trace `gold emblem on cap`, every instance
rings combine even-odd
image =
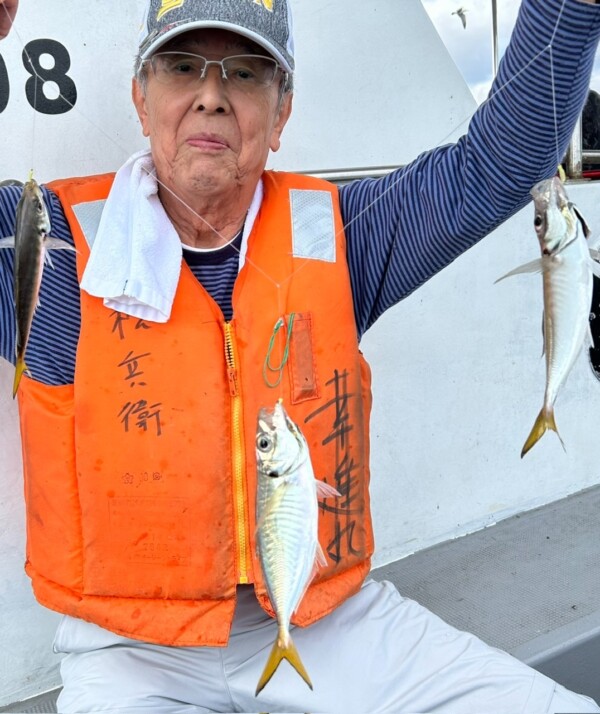
[[[165,14],[172,10],[180,7],[184,5],[185,0],[162,0],[157,16],[157,21],[161,19]]]
[[[254,4],[262,5],[264,8],[271,12],[273,11],[273,8],[274,0],[254,0]]]

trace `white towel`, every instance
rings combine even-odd
[[[150,322],[168,322],[180,274],[182,257],[181,241],[159,198],[155,169],[149,150],[144,150],[133,155],[118,171],[103,210],[99,226],[81,284],[82,289],[94,296],[103,298],[106,307]],[[248,239],[263,200],[263,182],[259,180],[245,220],[240,253],[239,270],[244,265]]]
[[[148,321],[166,322],[169,318],[181,270],[182,252],[181,242],[158,197],[158,187],[154,171],[154,165],[148,149],[133,155],[118,171],[103,210],[98,230],[81,283],[82,289],[94,296],[103,298],[107,307]]]
[[[262,204],[264,189],[262,179],[259,179],[252,201],[247,213],[243,229],[242,239],[240,250],[238,272],[245,263],[249,237]]]

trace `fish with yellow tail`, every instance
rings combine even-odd
[[[593,286],[593,275],[600,277],[600,266],[596,261],[598,253],[588,247],[587,241],[590,231],[582,215],[573,203],[569,201],[565,188],[558,177],[539,182],[531,191],[534,202],[534,225],[541,249],[541,258],[513,270],[499,280],[515,274],[531,272],[542,272],[544,300],[543,328],[546,381],[543,405],[521,452],[521,458],[532,448],[548,429],[555,431],[564,447],[555,422],[554,405],[557,396],[581,350],[589,330],[589,318]]]
[[[52,264],[48,253],[48,249],[64,249],[75,250],[74,246],[64,241],[49,236],[50,228],[50,220],[41,189],[31,175],[25,184],[13,180],[2,183],[6,185],[20,185],[24,188],[16,210],[15,235],[0,240],[0,248],[14,248],[14,293],[16,320],[16,367],[13,388],[13,399],[17,392],[23,372],[27,370],[25,355],[35,310],[38,305],[44,262]]]
[[[338,497],[340,492],[324,482],[315,479],[307,443],[299,428],[289,417],[280,400],[272,410],[264,409],[259,410],[256,441],[257,473],[257,545],[260,564],[271,603],[276,614],[278,630],[276,639],[256,690],[257,696],[270,680],[282,660],[286,658],[312,690],[312,683],[290,635],[290,621],[319,566],[326,565],[326,559],[318,540],[318,498]]]

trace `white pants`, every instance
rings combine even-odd
[[[295,628],[291,634],[315,688],[312,692],[285,660],[257,699],[253,694],[276,634],[275,624],[259,607],[250,587],[240,588],[230,642],[226,648],[177,648],[152,645],[115,635],[94,625],[64,617],[56,636],[55,650],[66,653],[61,670],[64,688],[57,703],[60,714],[111,712],[122,714],[188,714],[204,712],[301,712],[341,714],[396,714],[434,712],[453,714],[527,714],[600,712],[593,700],[573,693],[505,653],[488,646],[470,634],[456,630],[413,601],[402,598],[391,583],[368,581],[359,593],[326,618],[305,629]]]

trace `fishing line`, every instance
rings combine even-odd
[[[497,88],[478,106],[477,111],[494,99],[520,77],[541,58],[548,52],[549,57],[550,75],[557,161],[555,165],[559,166],[561,161],[559,142],[558,121],[553,55],[553,42],[559,27],[567,0],[563,0],[550,42],[536,54],[515,74]],[[369,204],[349,221],[345,223],[342,229],[336,235],[336,239],[349,227],[372,209],[401,182],[409,176],[416,170],[416,166],[412,165],[399,173],[398,178],[393,182]],[[472,116],[467,116],[463,121],[459,123],[442,139],[433,148],[440,147],[463,126],[471,121]],[[291,280],[297,272],[310,262],[306,260],[285,280]]]
[[[34,88],[34,114],[32,126],[32,165],[34,165],[35,137],[36,131],[37,98],[38,84],[44,81],[38,73],[25,46],[24,41],[12,22],[12,29],[21,45],[30,67],[31,74],[35,77]],[[230,243],[232,239],[228,239],[206,219],[196,211],[183,199],[168,186],[159,180],[155,171],[151,172],[145,169],[146,173],[154,178],[159,186],[168,192],[221,239],[224,245]],[[129,156],[129,151],[119,144],[115,139],[66,98],[59,90],[59,96],[66,104],[104,136],[125,155]],[[284,358],[281,365],[277,369],[279,376],[275,383],[269,385],[275,387],[281,382],[283,368],[286,362],[289,351],[289,343],[293,319],[288,329],[286,345],[284,349]],[[261,274],[279,290],[281,286],[259,266],[248,258],[248,263]],[[265,368],[274,371],[269,362],[274,340],[268,349]],[[280,315],[284,315],[283,307],[280,303]],[[239,256],[240,250],[233,244],[233,249],[237,251]],[[283,316],[281,319],[285,325],[285,320]],[[6,8],[2,5],[3,8],[8,15]],[[276,336],[278,330],[275,330],[274,336]]]
[[[296,313],[289,313],[288,306],[288,300],[290,284],[286,279],[281,283],[275,283],[277,293],[278,311],[279,318],[274,325],[272,338],[268,348],[263,367],[263,378],[268,387],[274,388],[278,388],[278,399],[283,405],[285,393],[284,395],[283,371],[289,359],[293,327]],[[279,365],[275,366],[271,364],[271,357],[273,350],[273,345],[278,333],[283,327],[285,330],[285,337],[282,332],[279,341],[279,351],[282,356]],[[277,376],[274,382],[270,382],[269,377],[269,371]],[[289,318],[286,323],[286,316]]]
[[[201,221],[223,241],[223,245],[218,248],[228,245],[240,255],[242,250],[232,243],[233,238],[227,238],[206,219],[196,211],[168,186],[159,180],[155,172],[142,167],[145,172],[155,180],[159,186],[169,193],[195,216]],[[275,281],[263,270],[259,266],[252,263],[252,261],[248,260],[249,264],[252,264],[254,268],[277,287],[281,285]]]
[[[266,352],[263,375],[266,382],[269,378],[269,372],[277,375],[276,380],[269,385],[280,390],[280,397],[283,397],[282,372],[289,358],[295,314],[289,316],[281,360],[278,365],[272,364],[271,359],[276,339],[282,339],[285,322],[287,297],[292,280],[311,260],[307,259],[295,266],[288,277],[280,283],[247,256],[245,261],[275,286],[277,295],[279,320],[275,323],[269,344],[265,346]],[[534,56],[512,77],[503,84],[494,88],[494,92],[480,106],[478,110],[503,92],[516,79],[524,75],[533,64],[541,60],[547,52],[549,56],[557,159],[556,164],[560,164],[558,124],[553,53],[553,44],[567,0],[563,0],[550,44]],[[399,172],[398,176],[371,202],[349,221],[334,236],[335,240],[347,229],[372,209],[403,181],[418,167],[414,164]],[[117,140],[65,97],[61,93],[59,87],[59,95],[63,101],[91,126],[122,152],[127,158],[131,151],[120,145]],[[231,242],[206,219],[197,212],[180,196],[155,176],[157,184],[174,197],[226,244]],[[33,65],[22,40],[13,23],[13,30],[28,58],[32,72],[36,78],[34,104],[37,104],[37,94],[38,82],[42,79]],[[433,148],[439,147],[472,119],[470,113],[439,141]],[[34,106],[32,153],[34,152],[36,127],[35,114],[37,110]],[[7,15],[9,10],[2,6]]]
[[[546,54],[549,53],[550,74],[554,117],[557,160],[557,166],[560,162],[558,123],[553,56],[553,42],[559,27],[567,0],[563,0],[553,32],[551,42],[533,57],[513,76],[500,86],[494,89],[494,93],[487,97],[479,106],[477,111],[490,102]],[[400,170],[398,177],[389,184],[372,202],[367,205],[335,234],[335,238],[339,237],[344,231],[377,205],[382,200],[402,181],[408,177],[417,168],[414,164],[404,170]],[[122,152],[126,156],[130,156],[130,150],[120,145],[118,141],[66,98],[59,90],[59,96],[87,122]],[[172,195],[221,239],[224,245],[231,241],[227,238],[208,221],[196,212],[187,202],[161,181],[154,175],[157,183]],[[301,269],[310,264],[310,259],[306,259],[296,267],[285,280],[279,283],[246,256],[246,262],[257,270],[280,291]],[[468,115],[440,140],[432,148],[438,148],[448,141],[452,136],[472,119],[472,115]],[[12,29],[26,54],[24,42],[12,22]],[[32,72],[36,78],[36,92],[38,81],[43,81],[29,59]],[[236,246],[232,246],[239,254],[240,250]],[[8,16],[8,10],[2,5],[3,9]],[[279,304],[280,309],[284,309],[284,304]],[[33,128],[35,132],[35,122]]]
[[[553,99],[553,104],[555,127],[556,149],[556,165],[560,167],[561,159],[558,140],[558,124],[556,100],[556,94],[554,68],[554,60],[552,50],[554,41],[564,10],[566,4],[566,0],[563,0],[552,36],[549,45],[550,55],[551,88]]]
[[[35,165],[35,139],[36,133],[37,109],[38,80],[37,72],[36,74],[34,84],[34,101],[33,106],[34,110],[32,124],[32,135],[31,158],[31,162],[32,172]],[[34,70],[33,64],[30,56],[25,47],[24,46],[23,52],[32,71]]]
[[[84,120],[101,134],[126,157],[130,157],[130,149],[123,146],[111,135],[62,94],[59,88],[58,97],[62,100]],[[169,187],[158,179],[155,172],[145,171],[153,177],[159,186],[168,192],[200,220],[222,240],[224,246],[232,240],[227,238],[207,220],[198,213],[182,198]],[[15,34],[30,65],[31,73],[35,78],[35,97],[34,104],[37,104],[37,92],[38,82],[43,83],[43,79],[34,66],[26,49],[24,41],[18,31],[14,20],[11,26],[11,31]],[[37,113],[34,106],[34,116],[32,126],[32,147],[35,142],[36,118]],[[274,282],[270,276],[258,266],[254,266],[265,278]],[[2,3],[2,10],[10,17],[6,8]],[[240,250],[232,244],[233,249],[240,253]]]
[[[552,50],[550,48],[550,65],[551,83],[551,87],[553,102],[553,109],[555,133],[556,153],[556,166],[559,168],[561,161],[558,132],[558,121],[556,99],[555,79],[554,70],[554,64]]]

